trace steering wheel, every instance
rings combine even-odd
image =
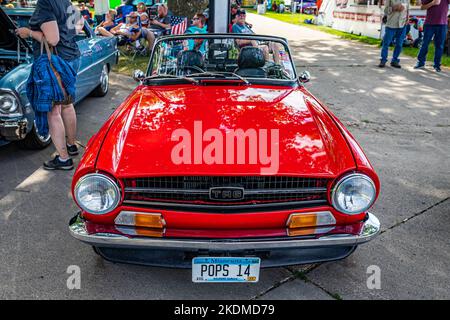
[[[275,64],[265,67],[270,78],[274,77],[277,79],[289,79],[289,75],[283,68],[283,67],[277,64]]]

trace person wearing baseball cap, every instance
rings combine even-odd
[[[254,33],[251,29],[251,25],[249,25],[246,21],[246,11],[243,9],[239,9],[236,14],[236,20],[232,27],[232,33],[241,34],[254,34]]]

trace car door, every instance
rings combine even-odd
[[[92,37],[92,33],[90,32],[89,27],[85,25],[82,30],[77,33],[77,44],[79,48],[80,52],[80,64],[79,69],[77,73],[76,90],[77,88],[76,97],[77,102],[89,94],[95,87],[93,81],[95,77],[92,73],[93,56],[93,52],[91,46]]]

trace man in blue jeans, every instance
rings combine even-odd
[[[421,10],[427,10],[426,18],[424,26],[424,34],[423,43],[418,56],[418,61],[414,68],[417,69],[423,68],[425,65],[429,45],[434,35],[435,54],[434,59],[434,68],[437,72],[441,72],[441,59],[443,54],[448,25],[448,17],[449,0],[422,0]]]
[[[401,68],[399,57],[403,47],[403,43],[406,36],[406,24],[408,20],[409,12],[409,0],[386,0],[384,13],[385,13],[386,24],[381,53],[381,58],[379,66],[381,68],[385,67],[387,60],[389,47],[392,41],[395,39],[395,47],[390,65],[395,68]]]

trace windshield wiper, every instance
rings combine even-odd
[[[159,75],[155,75],[144,78],[143,81],[148,81],[166,79],[174,79],[183,80],[192,83],[199,84],[199,81],[195,79],[181,76],[170,75],[166,74],[161,74]]]
[[[189,77],[208,77],[221,78],[226,79],[227,77],[227,75],[237,78],[243,82],[247,85],[251,84],[246,79],[239,75],[233,72],[204,72],[202,73],[198,73],[190,74]]]

